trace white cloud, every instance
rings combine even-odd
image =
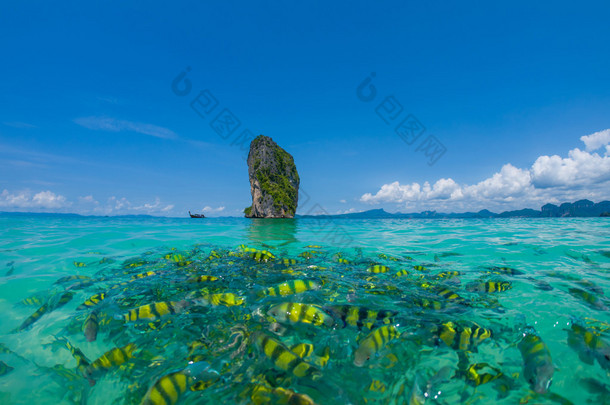
[[[339,202],[344,204],[348,202],[344,199],[340,200]]]
[[[362,210],[359,210],[353,207],[346,210],[339,210],[335,213],[338,215],[343,214],[347,214],[359,212],[362,212]]]
[[[99,205],[99,202],[95,200],[93,196],[91,195],[87,195],[89,196],[79,197],[78,199],[80,204],[90,204]]]
[[[583,136],[579,139],[584,142],[586,146],[586,151],[593,151],[597,149],[610,143],[610,129],[600,131],[596,132],[590,135]]]
[[[592,184],[596,184],[610,179],[610,156],[601,157],[596,153],[590,153],[577,148],[570,151],[567,158],[562,158],[556,155],[550,156],[542,156],[537,159],[531,169],[533,184],[537,187],[541,188],[567,186],[584,186]]]
[[[5,189],[0,194],[0,207],[4,209],[15,210],[25,209],[30,210],[64,209],[72,205],[64,196],[48,191],[43,191],[33,194],[28,190],[16,193],[12,193]]]
[[[205,206],[202,210],[203,212],[208,213],[219,213],[225,210],[225,208],[224,206],[220,206],[216,208],[211,207],[209,206]]]
[[[124,197],[120,198],[120,199],[114,196],[112,196],[108,199],[107,210],[110,209],[109,213],[113,211],[120,211],[124,209],[130,209],[131,207],[131,203]]]
[[[32,199],[32,203],[36,206],[44,208],[61,208],[67,206],[67,201],[65,197],[61,195],[58,195],[50,191],[44,191],[38,193],[34,195]]]
[[[566,159],[556,155],[538,157],[529,169],[522,169],[506,163],[500,171],[474,185],[459,184],[450,178],[442,178],[431,186],[428,182],[401,185],[398,181],[382,185],[376,194],[366,193],[360,197],[360,201],[368,204],[391,203],[401,204],[402,208],[427,209],[476,209],[487,208],[504,210],[531,207],[537,208],[546,202],[561,202],[584,198],[592,199],[598,201],[610,198],[610,144],[610,129],[580,138],[586,144],[588,152],[576,148],[569,151]],[[601,156],[593,151],[605,146],[605,155]]]
[[[160,198],[156,196],[154,203],[146,203],[142,205],[134,207],[133,206],[133,210],[146,212],[148,214],[152,214],[161,212],[166,213],[172,210],[175,206],[171,204],[169,205],[162,204]]]
[[[74,120],[75,123],[86,128],[94,130],[101,130],[113,132],[130,131],[147,135],[163,139],[178,139],[178,136],[172,131],[166,128],[150,124],[134,122],[105,117],[82,117]]]
[[[522,195],[529,189],[531,181],[531,176],[528,170],[519,169],[509,164],[505,164],[499,173],[495,173],[492,177],[484,180],[473,186],[467,186],[463,188],[463,196],[471,196],[475,198],[495,198],[507,196],[512,196],[514,197]]]
[[[118,198],[114,196],[109,197],[106,201],[101,203],[95,199],[92,195],[81,196],[76,199],[76,203],[71,202],[64,196],[48,190],[35,193],[28,190],[17,192],[11,192],[5,189],[0,194],[0,210],[8,211],[47,212],[69,212],[86,215],[121,215],[138,214],[161,215],[170,215],[175,207],[173,204],[162,203],[161,199],[157,197],[151,202],[138,205],[133,204],[125,197]]]
[[[418,183],[413,183],[409,185],[402,185],[397,181],[382,186],[380,190],[374,195],[367,193],[362,196],[360,200],[366,203],[391,202],[399,202],[397,203],[410,202],[431,199],[455,199],[460,198],[462,192],[458,184],[454,180],[444,178],[439,180],[432,186],[426,181],[422,186]]]

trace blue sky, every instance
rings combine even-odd
[[[3,56],[0,66],[0,211],[44,211],[110,215],[131,213],[182,216],[189,210],[214,215],[239,215],[251,201],[246,162],[236,140],[243,131],[270,136],[295,157],[303,189],[311,198],[298,212],[304,214],[313,209],[334,213],[378,208],[406,212],[434,209],[447,212],[488,208],[498,211],[587,198],[597,201],[610,198],[610,5],[606,2],[465,2],[449,5],[433,2],[231,2],[65,2],[60,5],[33,1],[4,3],[0,7],[0,38]],[[239,120],[240,126],[224,140],[210,125],[225,108]],[[410,146],[394,130],[410,114],[426,129]],[[199,116],[190,105],[205,89],[218,103],[209,113]],[[356,88],[374,71],[375,97],[370,102],[359,99]],[[172,89],[172,81],[189,66],[190,93],[179,97]],[[433,139],[445,154],[424,153]]]

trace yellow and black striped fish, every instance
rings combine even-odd
[[[315,251],[311,250],[313,251],[306,251],[299,254],[298,256],[306,259],[310,259],[322,252]]]
[[[478,283],[472,284],[467,287],[468,290],[474,292],[484,292],[488,293],[501,292],[506,291],[512,288],[512,283],[508,281],[487,281],[489,282]]]
[[[292,374],[297,377],[302,377],[316,380],[322,377],[321,371],[314,366],[306,362],[280,342],[261,332],[255,332],[252,336],[257,346],[260,350],[277,368]]]
[[[597,332],[592,329],[587,328],[578,321],[572,319],[571,330],[568,330],[568,346],[577,352],[580,360],[587,364],[592,365],[596,359],[601,367],[606,370],[610,370],[610,346]]]
[[[410,274],[407,270],[403,269],[394,274],[394,277],[400,277],[405,276]]]
[[[591,281],[586,279],[579,279],[573,281],[575,285],[576,284],[596,294],[600,295],[604,295],[604,293],[603,288]]]
[[[440,310],[445,309],[447,305],[446,301],[441,301],[418,297],[412,297],[411,302],[415,305],[421,308],[426,309]]]
[[[202,275],[198,276],[192,277],[188,279],[187,278],[187,282],[206,282],[217,281],[219,278],[215,276],[207,275]]]
[[[370,358],[376,354],[389,342],[394,339],[398,338],[400,334],[394,325],[385,325],[374,330],[365,338],[361,341],[355,353],[354,365],[361,368]]]
[[[296,259],[283,258],[283,259],[278,260],[278,264],[281,264],[285,266],[289,266],[296,265],[297,263]]]
[[[337,257],[337,262],[341,264],[347,264],[345,265],[351,264],[351,261],[347,259],[339,257],[338,259]]]
[[[192,261],[187,260],[183,255],[178,253],[179,254],[168,254],[164,256],[165,259],[170,261],[173,262],[179,266],[177,267],[182,267],[192,263]]]
[[[157,272],[150,270],[152,271],[148,271],[134,275],[131,278],[131,280],[137,280],[153,276],[158,274]]]
[[[85,369],[84,374],[90,380],[98,377],[113,367],[119,366],[133,357],[133,353],[137,348],[134,343],[130,343],[122,347],[116,347],[108,351],[94,361]]]
[[[26,298],[20,301],[20,304],[26,305],[28,306],[39,305],[39,306],[43,304],[44,300],[41,296],[36,294]]]
[[[500,266],[492,266],[494,267],[489,267],[487,271],[485,271],[485,273],[490,274],[501,274],[514,276],[517,275],[521,275],[525,274],[524,272],[510,267]]]
[[[476,387],[490,382],[495,380],[503,376],[503,373],[498,369],[489,365],[488,363],[474,363],[467,368],[463,373],[465,378],[467,382]],[[487,370],[492,372],[480,372]]]
[[[461,323],[446,322],[437,327],[436,332],[438,338],[448,346],[455,350],[468,351],[475,351],[479,343],[486,339],[491,338],[492,334],[490,330],[484,328],[473,322],[462,321]]]
[[[74,261],[73,264],[76,267],[84,267],[88,266],[85,264],[87,263],[81,262]]]
[[[304,358],[311,356],[314,352],[314,348],[313,344],[307,343],[300,343],[293,345],[290,349],[291,351],[299,356],[299,357]]]
[[[550,352],[547,346],[536,332],[529,326],[523,333],[523,337],[518,346],[522,356],[524,364],[524,377],[531,387],[536,393],[543,394],[547,392],[551,384],[555,368],[552,362]]]
[[[73,292],[64,292],[60,298],[56,300],[52,298],[46,303],[39,308],[22,323],[15,331],[19,332],[26,329],[41,318],[44,315],[50,311],[58,308],[64,305],[70,301],[73,296]]]
[[[166,315],[179,313],[187,306],[187,302],[185,300],[176,302],[170,301],[162,302],[158,302],[141,306],[131,310],[120,318],[127,322],[141,320],[154,320]]]
[[[57,342],[62,342],[65,346],[70,352],[77,363],[77,369],[83,376],[90,363],[90,362],[84,354],[80,349],[74,346],[65,338],[57,338]]]
[[[252,393],[250,397],[251,403],[255,405],[271,404],[309,405],[315,405],[315,402],[308,395],[300,393],[281,387],[274,388],[267,384],[256,384],[252,389]]]
[[[70,292],[65,292],[60,296],[59,300],[56,301],[53,307],[53,309],[58,309],[72,300],[74,293]]]
[[[83,331],[87,341],[90,342],[95,341],[98,333],[99,325],[97,314],[95,311],[92,311],[85,320],[83,324]]]
[[[312,343],[300,343],[294,345],[289,349],[300,357],[322,368],[326,366],[330,357],[330,346],[325,347],[321,355],[316,355],[314,352],[315,349]]]
[[[121,282],[110,287],[110,291],[116,290],[122,287],[124,287],[129,285],[135,280],[129,280],[131,281],[127,281]]]
[[[244,298],[237,295],[233,293],[217,293],[215,294],[211,294],[203,295],[201,299],[197,300],[199,302],[203,304],[218,306],[216,305],[231,306],[236,306],[244,304]]]
[[[268,256],[273,259],[276,259],[276,256],[274,254],[267,250],[261,250],[260,252]]]
[[[389,271],[390,269],[389,267],[382,265],[374,265],[367,268],[367,270],[368,272],[373,273],[385,273]]]
[[[332,327],[334,323],[334,319],[319,307],[315,305],[299,303],[282,303],[273,306],[268,310],[268,315],[272,316],[277,320],[281,322],[302,323],[312,324],[318,326],[324,325],[330,327]]]
[[[446,271],[438,274],[434,277],[437,280],[445,279],[446,280],[456,277],[462,274],[458,271]]]
[[[348,325],[361,329],[363,328],[372,329],[375,325],[382,324],[389,324],[393,322],[393,318],[397,313],[396,311],[384,310],[374,310],[364,307],[348,305],[339,305],[337,306],[331,306],[327,308],[332,314],[343,321],[344,327]]]
[[[210,253],[210,254],[207,259],[208,261],[212,261],[216,259],[218,259],[222,257],[221,254],[214,250],[213,249]]]
[[[309,280],[291,280],[282,283],[276,286],[270,287],[262,291],[259,295],[266,296],[284,296],[301,293],[310,290],[316,290],[320,288],[320,285],[313,281]]]
[[[423,266],[419,265],[415,265],[411,267],[416,271],[427,272],[429,271],[429,269]]]
[[[447,288],[443,287],[434,287],[433,290],[436,294],[448,301],[452,303],[464,303],[465,301],[466,300],[455,292]]]
[[[66,276],[61,278],[57,280],[54,284],[62,284],[67,282],[76,281],[82,281],[91,280],[91,277],[82,275],[74,275],[70,276]]]
[[[94,295],[90,297],[78,307],[77,306],[77,310],[80,310],[93,307],[97,305],[97,304],[108,297],[105,293],[100,293]]]
[[[578,288],[569,288],[569,292],[571,295],[580,299],[587,303],[592,308],[605,311],[609,310],[608,306],[604,302],[601,298],[594,294]]]
[[[262,251],[257,251],[249,254],[249,257],[254,260],[258,262],[267,262],[275,257]]]
[[[400,261],[400,259],[396,257],[390,256],[383,253],[379,253],[381,254],[378,254],[378,257],[385,260],[396,261]]]

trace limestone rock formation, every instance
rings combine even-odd
[[[292,156],[273,141],[270,137],[260,135],[251,142],[247,161],[252,199],[252,206],[244,210],[245,216],[251,218],[292,218],[296,212],[298,201],[299,176]]]

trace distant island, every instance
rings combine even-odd
[[[300,180],[293,157],[269,137],[260,135],[251,142],[247,161],[252,200],[252,205],[244,209],[245,216],[249,218],[293,218],[298,207],[298,192]]]
[[[525,209],[495,213],[488,210],[482,210],[478,212],[454,213],[439,213],[435,211],[424,211],[420,213],[389,213],[382,209],[376,209],[355,213],[331,215],[296,215],[300,218],[316,217],[314,218],[343,218],[366,219],[380,219],[389,218],[393,219],[404,218],[534,218],[557,217],[610,217],[610,201],[603,201],[598,203],[594,203],[589,200],[584,199],[571,203],[564,203],[558,206],[550,203],[541,207],[541,210]]]

